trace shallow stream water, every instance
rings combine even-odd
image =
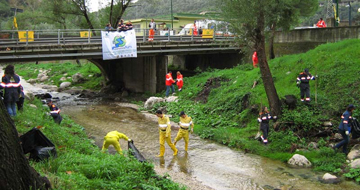
[[[351,189],[360,189],[360,186],[350,181],[344,181],[339,184],[324,184],[317,181],[325,173],[315,173],[308,169],[299,169],[291,168],[281,162],[272,160],[240,151],[233,150],[225,146],[219,145],[213,142],[201,139],[195,135],[190,135],[189,151],[185,153],[183,139],[176,144],[179,151],[178,156],[172,156],[173,152],[167,144],[164,158],[157,158],[156,156],[159,152],[159,141],[158,128],[156,120],[156,116],[149,114],[143,114],[134,109],[127,107],[123,107],[116,104],[107,104],[105,105],[95,105],[63,106],[62,110],[63,114],[67,114],[76,122],[84,126],[86,131],[94,138],[96,144],[101,148],[103,139],[107,132],[114,130],[124,133],[130,138],[133,139],[136,146],[146,159],[154,163],[155,167],[159,167],[163,168],[190,176],[205,185],[213,189],[225,190],[236,189],[297,189],[301,190],[308,189],[330,190]],[[127,142],[120,139],[120,143],[123,150],[127,149]],[[172,139],[176,137],[177,130],[172,129]],[[109,151],[115,153],[114,149],[110,146]]]

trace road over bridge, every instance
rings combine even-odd
[[[137,58],[130,58],[111,60],[102,60],[102,45],[100,36],[80,38],[79,31],[58,30],[57,32],[35,31],[33,40],[27,37],[20,40],[11,36],[16,36],[16,31],[0,31],[9,35],[9,39],[0,39],[0,63],[23,62],[41,61],[62,60],[87,59],[99,67],[107,83],[118,89],[126,89],[136,92],[144,92],[148,91],[154,93],[163,90],[165,86],[164,82],[168,64],[168,55],[175,55],[180,58],[180,67],[188,69],[203,68],[209,67],[216,68],[224,68],[231,67],[241,62],[240,46],[234,41],[234,37],[224,36],[214,36],[210,39],[205,39],[199,36],[155,36],[154,41],[148,42],[146,36],[137,36]]]

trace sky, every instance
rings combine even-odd
[[[112,0],[89,0],[90,7],[89,5],[90,12],[94,12],[104,7],[109,4],[109,2]],[[137,0],[132,1],[135,2],[137,2]]]

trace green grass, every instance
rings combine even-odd
[[[31,79],[36,79],[41,69],[42,71],[46,70],[50,72],[46,75],[48,75],[50,79],[44,82],[47,84],[51,84],[55,85],[59,87],[62,82],[72,82],[72,86],[79,86],[85,89],[99,90],[102,86],[101,85],[103,78],[100,71],[98,67],[96,67],[93,63],[83,62],[80,67],[77,63],[70,62],[60,63],[54,62],[56,63],[44,63],[34,64],[36,63],[16,64],[15,69],[16,73],[26,79],[26,80]],[[81,73],[83,76],[85,81],[80,83],[73,83],[71,77],[77,73]],[[63,76],[67,79],[63,81],[60,80]]]
[[[311,73],[319,76],[316,80],[310,82],[312,103],[308,106],[299,104],[295,110],[282,109],[283,114],[278,121],[291,124],[284,124],[280,126],[280,131],[274,131],[271,127],[269,136],[270,144],[265,147],[253,138],[257,132],[259,125],[256,120],[258,111],[253,111],[248,107],[243,109],[242,105],[246,93],[250,96],[249,100],[250,106],[268,105],[266,94],[261,79],[260,70],[252,68],[251,64],[239,65],[231,69],[218,70],[212,69],[192,77],[185,77],[183,91],[179,94],[179,102],[162,103],[155,106],[154,110],[161,106],[166,106],[168,113],[174,115],[183,110],[195,120],[195,131],[200,137],[213,140],[231,147],[245,149],[250,152],[278,160],[286,161],[295,153],[291,153],[292,145],[301,150],[306,150],[304,153],[313,164],[315,170],[332,172],[341,166],[345,161],[345,157],[334,153],[330,154],[327,149],[329,145],[328,139],[320,139],[309,136],[322,128],[320,119],[332,119],[334,132],[336,130],[342,113],[347,105],[351,103],[359,106],[359,84],[360,78],[358,66],[360,61],[360,40],[354,39],[321,45],[307,53],[285,56],[269,61],[269,65],[271,70],[279,97],[283,98],[287,95],[294,95],[300,99],[300,92],[296,85],[296,78],[305,68],[309,68]],[[221,87],[212,89],[206,104],[194,101],[208,79],[217,77],[223,79]],[[307,146],[311,141],[315,142],[319,141],[320,150],[308,150]],[[256,79],[259,83],[255,88],[251,88]],[[317,105],[315,101],[315,91],[317,95]],[[354,116],[358,116],[359,112],[355,111]]]
[[[64,119],[60,125],[54,123],[53,119],[47,113],[50,109],[37,100],[29,102],[25,100],[24,111],[19,113],[14,119],[17,130],[22,135],[34,127],[42,126],[40,130],[55,144],[58,157],[39,162],[31,162],[31,164],[40,174],[49,178],[54,189],[125,189],[184,189],[186,188],[171,181],[167,176],[159,176],[155,173],[153,163],[141,163],[131,156],[125,150],[125,156],[102,153],[98,147],[91,143],[82,127],[74,122],[67,116],[63,115]],[[36,108],[30,106],[30,103],[36,106]]]

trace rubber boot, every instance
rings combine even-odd
[[[173,156],[176,156],[178,151],[178,149],[175,149],[177,148],[173,145],[175,144],[169,144],[169,145],[174,152]]]
[[[160,154],[156,156],[159,157],[163,157],[165,152],[165,147],[164,146],[160,146]]]

